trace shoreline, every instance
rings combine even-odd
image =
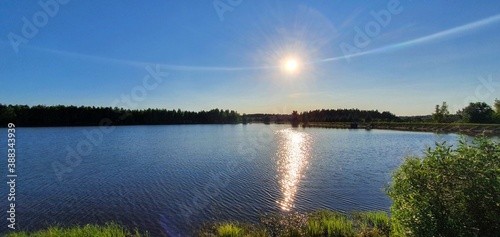
[[[500,124],[474,124],[452,123],[392,123],[388,122],[372,123],[349,123],[327,122],[312,122],[302,127],[336,128],[349,129],[364,129],[368,130],[372,129],[395,130],[402,131],[425,132],[442,133],[446,134],[449,133],[453,133],[473,136],[480,135],[493,136],[500,135]]]
[[[257,237],[270,236],[289,236],[288,233],[295,233],[301,236],[327,236],[326,229],[336,229],[338,236],[353,236],[365,233],[378,234],[372,236],[389,236],[391,232],[391,216],[389,212],[376,210],[366,211],[359,211],[355,210],[347,212],[342,212],[337,210],[317,209],[318,210],[307,212],[275,212],[262,214],[259,221],[255,222],[246,220],[241,221],[229,220],[213,220],[199,223],[188,233],[151,232],[151,230],[142,229],[140,230],[135,226],[118,225],[116,221],[109,222],[102,224],[95,224],[90,223],[86,224],[52,225],[47,227],[35,230],[20,230],[4,233],[5,237],[15,237],[38,236],[42,237],[73,236],[105,236],[128,237],[151,237],[160,235],[165,236],[173,235],[178,236],[184,235],[205,237],[244,236],[253,236]],[[337,223],[333,227],[332,223]]]
[[[368,130],[373,129],[418,132],[429,132],[441,134],[449,134],[451,133],[472,136],[482,135],[489,136],[500,136],[500,124],[477,124],[455,123],[416,123],[394,122],[354,123],[356,122],[311,122],[306,125],[301,124],[300,127],[323,128],[348,129],[363,129]],[[252,123],[202,123],[180,124],[133,124],[129,125],[123,124],[117,124],[105,125],[109,126],[125,127],[130,126],[167,126],[172,125],[176,126],[195,125],[240,125],[263,124],[271,125],[272,124],[284,125],[291,124],[286,122],[274,123],[250,122]],[[74,126],[20,126],[26,128],[49,128],[72,127],[98,127],[101,125],[76,125]],[[8,128],[4,127],[0,126],[0,128]]]

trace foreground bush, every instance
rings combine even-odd
[[[435,149],[428,149],[423,159],[415,157],[406,159],[405,163],[393,174],[393,183],[388,192],[393,201],[391,209],[394,234],[404,236],[500,236],[500,145],[483,137],[474,139],[471,144],[466,143],[465,138],[460,139],[458,147],[454,149],[444,143],[437,145]]]
[[[14,232],[6,235],[6,237],[92,237],[138,237],[149,236],[149,234],[140,234],[137,230],[133,233],[121,226],[115,223],[109,223],[103,226],[91,225],[80,226],[68,228],[64,228],[56,226],[50,227],[46,230],[37,231],[28,233],[29,232]]]

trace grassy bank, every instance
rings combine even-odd
[[[390,130],[413,131],[427,132],[446,133],[456,133],[470,135],[476,135],[480,134],[491,135],[500,135],[500,124],[482,124],[460,123],[417,123],[395,122],[376,122],[372,123],[357,123],[357,128],[364,129],[386,129]],[[307,125],[307,127],[339,128],[351,128],[352,123],[312,122]]]
[[[248,237],[281,236],[285,237],[304,236],[344,236],[348,237],[361,236],[390,236],[390,219],[386,212],[355,212],[349,215],[338,212],[323,210],[319,210],[312,213],[294,213],[269,215],[261,218],[260,224],[253,224],[235,222],[217,223],[205,226],[197,235],[201,237],[211,237],[215,236],[220,237]]]
[[[13,232],[6,235],[6,237],[68,237],[147,237],[150,235],[148,233],[142,234],[137,230],[133,231],[133,232],[115,223],[109,223],[103,226],[94,225],[76,226],[67,228],[63,228],[58,226],[49,227],[48,229],[31,232]]]
[[[235,222],[213,223],[207,223],[193,235],[203,237],[241,237],[294,236],[383,236],[390,236],[390,219],[386,212],[355,212],[349,215],[338,212],[323,210],[319,210],[312,213],[282,213],[263,216],[258,224],[243,223]],[[150,236],[147,234],[142,234],[137,231],[132,232],[121,226],[115,223],[110,223],[103,226],[92,225],[78,226],[66,228],[56,227],[49,227],[49,229],[32,232],[16,232],[5,235],[7,237],[97,237],[137,237]]]

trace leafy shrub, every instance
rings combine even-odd
[[[388,192],[389,196],[393,199],[392,214],[393,233],[397,235],[410,236],[500,236],[500,149],[499,144],[483,137],[478,137],[468,144],[465,138],[459,139],[458,147],[454,149],[445,143],[437,144],[435,149],[428,149],[423,159],[416,157],[407,158],[403,165],[393,173],[393,183]]]

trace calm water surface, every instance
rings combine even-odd
[[[390,179],[390,172],[400,165],[405,156],[422,154],[426,147],[444,139],[453,145],[457,135],[436,135],[432,133],[406,132],[382,130],[360,130],[309,128],[291,128],[286,125],[253,125],[205,125],[116,127],[108,133],[99,132],[99,127],[57,128],[17,128],[17,158],[16,215],[18,226],[24,229],[32,230],[59,223],[66,225],[93,223],[101,224],[112,221],[128,226],[150,231],[152,236],[179,235],[189,235],[191,229],[203,222],[211,221],[236,220],[257,221],[260,215],[270,212],[309,211],[323,208],[343,211],[360,210],[389,210],[392,201],[383,192]],[[1,129],[0,150],[6,155],[7,147],[7,130]],[[5,159],[4,164],[2,195],[6,195],[8,188],[6,184],[7,164]],[[8,204],[6,198],[1,198],[1,208],[6,211]],[[0,231],[7,232],[6,213]]]

